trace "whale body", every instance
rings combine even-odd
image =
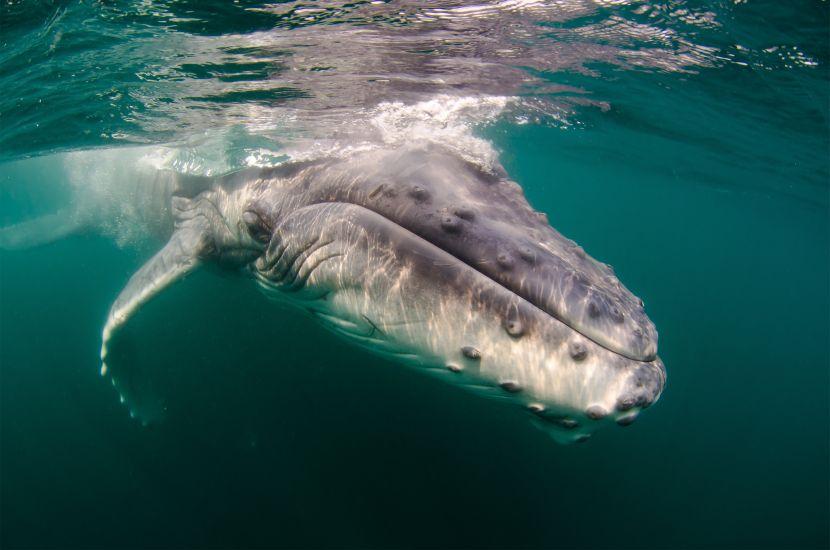
[[[214,177],[189,175],[143,162],[142,153],[125,150],[83,156],[86,171],[105,170],[112,186],[99,192],[96,207],[62,212],[0,229],[0,246],[9,249],[44,243],[76,231],[96,230],[128,242],[124,231],[164,239],[167,243],[130,278],[112,306],[103,329],[100,373],[112,383],[132,415],[143,422],[155,422],[163,413],[163,406],[112,352],[133,314],[161,291],[205,264],[215,264],[256,284],[266,296],[312,316],[329,329],[364,347],[482,394],[499,396],[517,404],[560,442],[583,441],[603,423],[629,424],[660,397],[667,376],[657,353],[657,333],[638,299],[620,283],[610,267],[591,258],[583,249],[551,228],[545,215],[535,211],[501,165],[482,166],[437,143],[416,141],[349,154],[286,162],[273,167],[245,169]],[[119,221],[120,232],[113,229],[113,218]]]

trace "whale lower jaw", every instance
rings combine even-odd
[[[546,433],[559,444],[566,445],[588,441],[594,432],[607,425],[627,426],[633,423],[644,409],[659,400],[659,394],[648,405],[633,405],[629,408],[623,407],[608,414],[600,412],[593,418],[590,412],[534,400],[518,393],[508,384],[500,384],[459,370],[457,364],[446,358],[412,350],[377,334],[377,328],[364,318],[362,323],[346,317],[330,308],[329,293],[317,297],[286,293],[266,279],[254,272],[253,276],[261,292],[274,303],[308,315],[333,334],[373,354],[434,377],[444,383],[448,383],[477,396],[515,408],[530,416],[532,425]],[[661,388],[665,381],[665,371],[661,360],[657,357],[652,363],[656,372],[661,373]]]

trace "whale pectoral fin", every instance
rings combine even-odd
[[[132,276],[111,307],[102,335],[101,361],[101,376],[109,376],[113,385],[120,393],[122,401],[128,405],[131,415],[138,418],[144,423],[159,420],[163,412],[163,406],[155,396],[148,385],[150,381],[140,379],[133,370],[124,367],[125,360],[130,354],[128,343],[120,342],[119,335],[121,330],[138,309],[166,288],[198,268],[213,246],[207,221],[200,215],[185,221],[174,233],[167,244]],[[116,347],[119,353],[113,353]]]

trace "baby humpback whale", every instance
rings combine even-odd
[[[160,415],[159,404],[142,390],[143,383],[111,353],[121,329],[144,303],[203,264],[215,263],[248,276],[269,297],[308,312],[328,328],[376,352],[425,368],[447,380],[485,394],[497,394],[521,405],[560,442],[583,441],[602,423],[629,424],[660,396],[667,375],[657,352],[657,334],[640,301],[621,284],[609,266],[598,262],[551,227],[545,215],[533,210],[518,187],[499,165],[490,171],[433,142],[412,143],[335,157],[285,163],[275,167],[245,169],[219,177],[186,176],[164,168],[147,172],[126,199],[143,205],[136,212],[146,226],[169,236],[168,243],[131,277],[112,306],[103,331],[101,374],[109,378],[134,416],[148,422]],[[89,216],[75,223],[44,218],[0,230],[0,244],[7,248],[50,240],[49,227],[56,236],[90,224]]]

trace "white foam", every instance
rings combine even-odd
[[[384,147],[395,147],[414,142],[433,142],[449,148],[468,161],[479,165],[486,170],[491,170],[497,163],[497,153],[489,142],[475,135],[476,128],[495,122],[516,99],[503,96],[462,96],[438,95],[428,100],[412,103],[397,101],[380,103],[376,106],[356,113],[353,120],[337,127],[340,138],[299,140],[282,152],[293,160],[311,160],[327,157],[341,158]]]
[[[474,127],[494,121],[499,117],[510,102],[511,98],[499,96],[473,97],[458,97],[444,95],[410,105],[399,102],[389,102],[379,104],[370,120],[385,146],[398,146],[415,141],[429,141],[439,143],[454,150],[458,154],[467,160],[481,165],[486,168],[492,168],[497,160],[497,153],[489,142],[474,135]]]

